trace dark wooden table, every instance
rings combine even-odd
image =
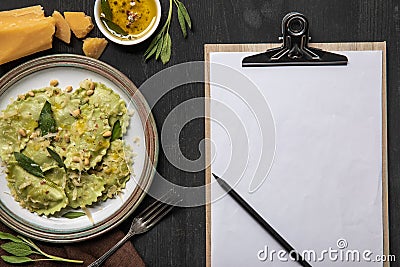
[[[387,41],[388,83],[388,138],[390,221],[390,252],[400,259],[400,180],[400,129],[397,117],[400,113],[400,1],[390,0],[320,0],[316,1],[296,0],[289,1],[281,0],[250,0],[246,1],[232,0],[226,1],[205,0],[197,1],[183,0],[192,17],[193,30],[185,41],[182,37],[175,14],[171,25],[172,49],[172,59],[166,66],[152,60],[146,64],[143,59],[143,53],[149,43],[132,47],[124,47],[111,43],[106,50],[101,59],[124,73],[138,86],[154,74],[166,67],[179,63],[204,59],[203,47],[204,43],[243,43],[278,42],[281,20],[285,14],[291,11],[297,11],[306,15],[310,22],[312,42]],[[148,266],[205,266],[205,207],[177,209],[177,210],[148,233],[132,241]],[[84,11],[93,16],[93,0],[53,0],[49,1],[39,0],[0,0],[0,10],[10,9],[37,4],[41,4],[49,16],[54,9],[61,11]],[[204,86],[200,84],[192,84],[175,89],[164,96],[153,110],[159,131],[165,118],[177,104],[194,97],[204,96]],[[173,149],[181,149],[182,153],[190,159],[197,159],[200,155],[198,148],[199,141],[204,138],[204,121],[196,119],[185,126],[180,134],[179,143]],[[159,160],[158,171],[172,182],[188,186],[197,186],[204,184],[204,172],[190,173],[179,170],[170,164],[161,150]],[[0,76],[19,64],[36,57],[57,53],[71,53],[82,54],[81,41],[73,38],[71,45],[66,45],[58,40],[54,40],[54,48],[17,61],[0,66]],[[161,0],[163,8],[163,21],[165,21],[169,0]],[[100,32],[95,28],[89,36],[101,36]],[[125,223],[121,227],[126,231],[129,224]],[[146,97],[150,92],[142,92]]]

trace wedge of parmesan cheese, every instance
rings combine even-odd
[[[31,19],[26,23],[13,23],[1,26],[0,29],[0,64],[1,64],[26,56],[37,52],[52,48],[52,42],[55,29],[55,20],[51,17],[44,17],[46,18],[35,19]]]
[[[86,38],[83,42],[83,51],[86,56],[97,59],[99,58],[105,49],[108,43],[106,39],[102,38]]]
[[[84,14],[86,13],[82,12],[64,12],[64,15],[65,19],[70,27],[72,31],[77,38],[84,38],[94,27],[91,17]]]
[[[55,20],[56,25],[55,23],[56,29],[55,36],[59,39],[68,44],[70,43],[71,35],[71,30],[67,22],[64,18],[58,11],[54,11],[52,15],[52,16]]]

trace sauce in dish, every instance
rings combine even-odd
[[[155,25],[157,17],[157,7],[156,0],[101,0],[101,19],[108,31],[118,38],[131,40],[137,38],[139,38],[149,32]]]

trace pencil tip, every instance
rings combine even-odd
[[[219,178],[219,177],[213,173],[212,174],[216,180],[217,179]]]

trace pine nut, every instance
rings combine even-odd
[[[107,131],[103,133],[103,137],[105,137],[106,138],[111,136],[112,134],[112,132],[111,131]]]
[[[67,86],[65,89],[65,91],[69,93],[70,92],[74,89],[73,88],[72,86]]]
[[[77,110],[72,111],[71,114],[73,117],[77,118],[81,113],[80,109],[75,109]]]
[[[50,86],[54,87],[58,85],[59,84],[58,80],[51,80],[50,82]]]
[[[18,132],[22,137],[26,137],[27,135],[25,130],[23,129],[19,129]]]

